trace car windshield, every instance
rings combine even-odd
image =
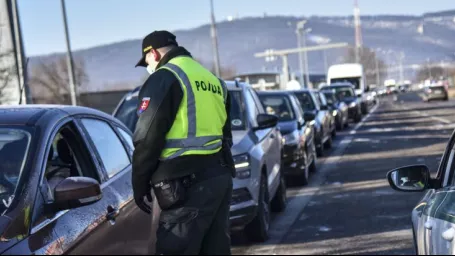
[[[355,94],[352,88],[346,87],[340,87],[333,89],[333,92],[337,95],[335,96],[341,100],[348,98],[356,97],[355,96]]]
[[[328,104],[332,105],[336,103],[336,101],[337,101],[334,93],[325,91],[325,92],[322,93],[325,95],[325,96]]]
[[[122,122],[134,133],[138,119],[137,111],[138,97],[131,97],[126,99],[116,112],[114,116]],[[244,113],[245,113],[242,102],[241,91],[230,91],[231,107],[230,105],[231,129],[234,130],[246,130],[246,125]]]
[[[312,111],[316,109],[315,105],[312,98],[310,94],[306,92],[297,92],[295,94],[299,101],[304,111]]]
[[[22,174],[27,156],[31,136],[28,132],[18,129],[0,128],[0,206],[0,214],[2,214],[9,208],[13,201],[16,193],[21,175]]]
[[[241,91],[229,91],[230,99],[230,109],[231,129],[234,130],[245,130],[246,128],[245,114],[243,100]]]
[[[135,131],[136,124],[138,120],[137,109],[138,101],[138,97],[136,96],[134,97],[130,97],[125,100],[114,115],[114,116],[122,122],[133,132]]]
[[[259,96],[265,110],[269,114],[275,115],[279,117],[279,121],[283,122],[284,121],[289,121],[296,120],[295,115],[293,111],[291,103],[289,99],[286,95],[263,95],[259,95]]]
[[[360,77],[350,77],[348,78],[333,78],[330,80],[331,84],[336,83],[349,83],[353,85],[355,89],[361,89],[360,86]]]

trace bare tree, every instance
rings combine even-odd
[[[1,44],[1,39],[0,42],[0,105],[4,103],[6,100],[8,95],[7,94],[7,90],[11,83],[16,70],[13,59],[14,59],[14,51],[11,49],[4,49],[4,48]],[[0,24],[0,39],[2,38],[3,26],[5,25]]]
[[[377,74],[379,70],[380,82],[385,80],[387,76],[387,66],[383,60],[379,58],[375,52],[368,48],[363,48],[360,52],[360,63],[363,67],[366,75],[366,80],[367,84],[377,84]],[[350,47],[344,59],[344,62],[355,63],[356,61],[356,49]]]
[[[33,95],[37,102],[53,104],[69,104],[70,100],[69,82],[69,78],[67,62],[65,56],[61,56],[55,59],[41,60],[37,64],[32,67],[29,84]],[[86,84],[89,80],[85,70],[85,66],[83,61],[79,59],[74,61],[75,82],[76,88],[80,89],[82,85]],[[81,103],[79,97],[78,102]]]

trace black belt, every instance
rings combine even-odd
[[[225,167],[224,167],[220,165],[219,168],[213,168],[216,170],[210,169],[212,170],[208,171],[207,170],[194,173],[188,176],[182,178],[183,182],[186,186],[190,186],[210,179],[224,175],[229,173],[228,171],[224,172]]]

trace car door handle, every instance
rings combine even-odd
[[[443,239],[449,242],[453,241],[453,240],[455,236],[455,230],[453,227],[445,231],[442,235]]]
[[[432,221],[427,221],[424,225],[425,229],[430,230],[432,230],[433,226],[433,225]]]
[[[108,213],[106,215],[106,219],[110,221],[115,221],[115,220],[120,214],[120,210],[117,208],[111,207],[113,206],[108,206],[108,210],[107,208]]]

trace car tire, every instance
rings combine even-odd
[[[349,128],[349,122],[348,121],[344,124],[344,128]]]
[[[320,143],[318,148],[317,146],[316,148],[316,153],[317,157],[323,157],[324,155],[324,147],[322,143]]]
[[[280,185],[276,193],[276,194],[271,203],[271,207],[273,212],[284,212],[286,208],[287,204],[287,191],[286,184],[283,174],[280,181]]]
[[[311,173],[315,173],[317,172],[316,159],[313,159],[313,160],[309,168],[309,170]]]
[[[337,130],[334,126],[334,130],[333,128],[331,135],[333,139],[336,138],[337,132]]]
[[[357,123],[361,122],[362,118],[362,115],[359,113],[358,113],[355,118],[354,120],[356,124]]]
[[[261,186],[259,195],[257,216],[253,220],[252,222],[248,224],[245,228],[245,233],[249,241],[253,242],[257,242],[259,243],[267,241],[269,237],[268,233],[270,225],[270,208],[269,204],[268,187],[267,180],[263,175],[261,178]]]
[[[331,149],[333,145],[333,141],[332,137],[329,137],[329,138],[324,145],[325,149]]]

